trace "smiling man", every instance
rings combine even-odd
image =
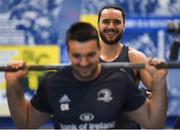
[[[105,6],[99,11],[98,18],[98,27],[101,40],[100,44],[101,46],[100,57],[100,61],[103,62],[132,62],[134,63],[145,62],[147,61],[147,57],[141,52],[131,47],[124,45],[121,41],[122,36],[125,29],[125,13],[123,9],[119,7],[115,6]],[[140,81],[142,81],[147,89],[148,90],[145,94],[149,96],[150,98],[151,93],[148,92],[151,91],[152,82],[152,78],[148,71],[145,69],[122,68],[121,70],[130,74],[137,84],[138,86]],[[133,121],[129,120],[125,115],[123,116],[122,117],[122,122],[124,122],[124,127],[127,128],[132,128],[136,129],[141,127],[138,124]]]

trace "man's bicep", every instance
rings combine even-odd
[[[147,62],[148,58],[145,54],[139,51],[134,49],[130,49],[129,53],[127,54],[129,54],[129,58],[130,62],[139,63],[143,63]],[[152,82],[152,77],[149,72],[145,69],[139,69],[141,70],[137,70],[135,71],[134,69],[135,72],[139,74],[140,78],[143,83],[147,88],[147,89],[151,90]],[[136,72],[137,71],[139,72]]]
[[[38,128],[42,126],[44,124],[50,119],[51,115],[52,114],[48,113],[42,112],[37,109],[31,105],[31,104],[30,102],[29,112],[28,116],[29,115],[28,127],[31,128]]]
[[[152,78],[151,74],[146,70],[148,69],[140,69],[139,72],[140,78],[143,83],[148,90],[151,90],[152,88]],[[148,58],[144,55],[143,54],[139,56],[141,57],[138,59],[142,60],[138,62],[143,62],[143,63],[147,62]]]

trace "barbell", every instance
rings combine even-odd
[[[124,62],[113,62],[111,63],[99,63],[103,66],[107,68],[128,68],[141,69],[145,68],[145,64],[144,63],[140,63]],[[34,71],[51,70],[56,70],[63,69],[61,68],[68,66],[72,66],[69,64],[59,64],[57,65],[28,65],[30,71]],[[180,68],[180,62],[176,61],[172,61],[170,62],[164,62],[156,65],[154,66],[158,69],[164,68],[171,69],[176,69]],[[12,68],[8,66],[0,66],[0,71],[16,71],[21,69],[23,68],[17,68],[19,69]]]

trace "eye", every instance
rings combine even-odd
[[[95,56],[97,54],[94,52],[87,54],[87,57],[90,58]]]
[[[121,23],[121,21],[119,20],[115,20],[112,22],[116,25],[120,25]]]
[[[75,53],[71,55],[73,56],[73,57],[77,59],[81,58],[81,55],[76,53]]]
[[[106,19],[105,19],[101,22],[106,25],[110,24],[110,20]]]

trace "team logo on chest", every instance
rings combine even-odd
[[[126,72],[125,68],[120,68],[119,70],[122,72]]]
[[[60,106],[60,110],[63,111],[69,111],[70,109],[70,104],[71,100],[69,98],[65,93],[59,100]]]
[[[97,100],[100,101],[106,102],[106,103],[111,101],[113,99],[111,90],[106,88],[107,89],[101,89],[97,94]]]

